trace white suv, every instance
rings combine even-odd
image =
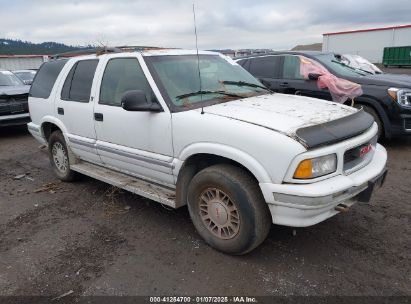
[[[271,93],[257,80],[233,61],[219,53],[185,50],[147,50],[142,51],[83,56],[46,62],[40,69],[30,90],[29,105],[32,122],[27,125],[31,133],[38,141],[48,145],[51,164],[56,175],[63,181],[72,181],[79,172],[175,208],[187,205],[193,222],[199,234],[214,248],[230,254],[243,254],[255,248],[266,238],[272,223],[297,227],[311,226],[347,209],[356,201],[369,201],[374,185],[381,185],[385,176],[386,150],[376,142],[377,126],[369,115],[363,111],[330,102],[302,97]]]

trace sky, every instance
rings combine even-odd
[[[405,0],[299,0],[123,0],[84,0],[80,1],[70,0],[0,0],[0,38],[19,39],[38,43],[48,41],[60,42],[72,45],[102,45],[109,46],[132,45],[142,45],[172,47],[195,48],[194,25],[192,7],[194,2],[197,22],[198,44],[200,49],[249,48],[271,48],[280,50],[289,49],[298,44],[306,44],[322,42],[322,33],[329,32],[370,28],[375,27],[411,24],[411,0]]]

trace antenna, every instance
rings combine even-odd
[[[197,62],[199,79],[200,89],[200,93],[202,90],[201,72],[200,70],[200,63],[198,49],[198,41],[196,23],[195,6],[193,2],[193,11],[194,25],[194,29],[196,45]],[[204,111],[203,106],[202,104],[201,110],[201,114],[204,114]],[[200,94],[200,98],[202,102],[202,94]]]

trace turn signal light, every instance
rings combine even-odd
[[[307,159],[302,161],[297,168],[294,174],[294,178],[299,179],[304,179],[311,178],[312,176],[313,169],[312,166],[312,161],[311,159]]]

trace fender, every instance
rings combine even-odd
[[[241,164],[249,170],[255,177],[259,183],[268,183],[272,182],[270,177],[264,168],[255,158],[241,150],[228,146],[221,144],[215,143],[203,142],[189,145],[182,150],[177,159],[175,159],[174,175],[177,176],[184,162],[191,156],[198,154],[211,154],[227,158],[237,162]]]

